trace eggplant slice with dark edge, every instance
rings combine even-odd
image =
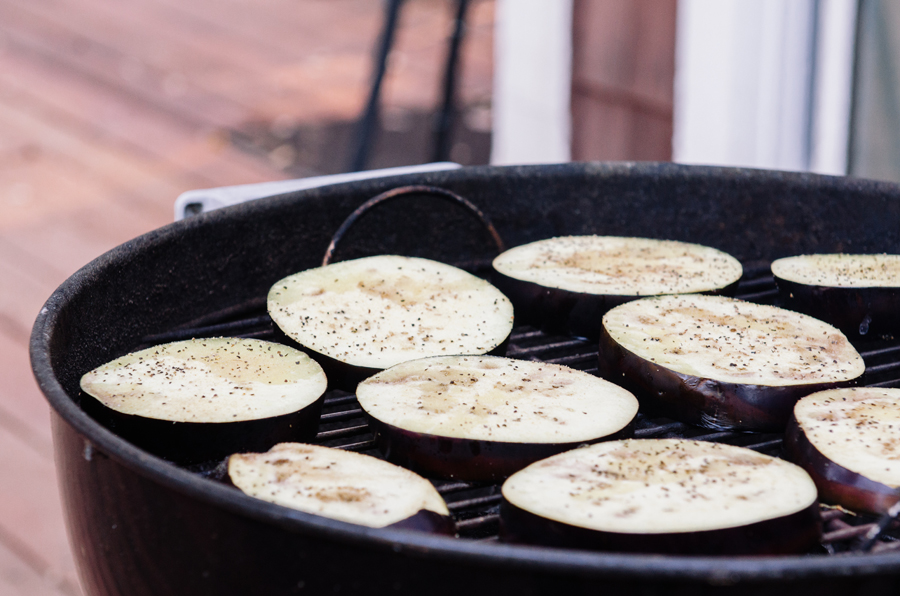
[[[691,293],[734,294],[743,270],[738,260],[719,250],[701,245],[670,240],[601,236],[570,236],[547,239],[516,247],[498,256],[493,263],[496,273],[492,280],[513,302],[519,322],[535,325],[547,331],[587,337],[595,340],[600,336],[602,315],[617,305],[645,296]]]
[[[451,535],[455,535],[455,524],[443,499],[431,483],[411,471],[367,455],[321,446],[293,443],[283,443],[275,446],[266,453],[245,453],[232,455],[228,461],[228,473],[231,483],[248,495],[297,510],[347,522],[377,528],[387,527],[411,529]]]
[[[806,469],[816,483],[822,501],[857,511],[883,514],[900,499],[900,389],[867,387],[832,390],[815,393],[800,400],[796,405],[785,436],[785,451],[787,458]]]
[[[500,537],[505,541],[549,546],[644,553],[726,555],[787,554],[809,552],[818,545],[822,530],[815,485],[803,469],[786,461],[730,445],[673,439],[647,439],[607,442],[563,453],[535,463],[510,477],[502,487]]]
[[[811,315],[837,327],[853,338],[873,333],[900,333],[900,255],[878,254],[812,254],[778,259],[772,263],[771,268],[782,299],[787,308]]]
[[[783,432],[797,399],[816,391],[855,384],[866,368],[863,360],[841,331],[812,317],[773,306],[757,304],[719,296],[683,295],[641,299],[613,308],[603,318],[603,330],[599,350],[599,372],[602,377],[620,384],[634,393],[645,408],[685,422],[719,430],[732,429]]]
[[[359,381],[386,368],[407,360],[442,355],[503,353],[513,325],[513,305],[499,290],[486,281],[455,267],[426,259],[387,255],[341,262],[297,273],[274,284],[268,295],[268,311],[278,327],[291,339],[310,351],[340,388],[353,391]]]
[[[631,436],[638,407],[637,399],[624,389],[587,373],[559,365],[487,356],[455,356],[428,358],[402,363],[363,381],[357,388],[358,403],[366,413],[380,451],[391,461],[430,476],[477,482],[498,481],[533,462],[583,444]]]
[[[210,338],[182,341],[156,346],[120,357],[84,375],[81,380],[83,408],[96,419],[127,440],[156,455],[184,465],[222,459],[238,451],[267,449],[280,442],[312,440],[317,432],[327,380],[321,367],[304,353],[280,344],[252,339]]]

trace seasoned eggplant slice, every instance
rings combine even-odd
[[[785,307],[817,317],[839,328],[852,338],[872,332],[900,332],[900,255],[876,254],[815,254],[778,259],[770,265]]]
[[[81,389],[87,394],[82,401],[84,409],[125,439],[161,457],[184,465],[222,458],[237,451],[266,449],[279,442],[291,440],[310,440],[316,435],[327,381],[321,367],[302,352],[280,344],[251,339],[211,338],[169,343],[129,354],[97,368],[81,377]]]
[[[602,316],[609,309],[625,302],[647,296],[692,293],[707,293],[733,295],[743,271],[740,263],[728,254],[706,246],[676,241],[639,238],[592,236],[571,236],[542,240],[510,249],[496,258],[493,263],[496,274],[493,281],[513,302],[520,322],[533,324],[546,330],[597,339],[600,333]]]
[[[389,527],[415,529],[451,535],[455,533],[455,525],[442,498],[430,482],[410,471],[370,456],[338,449],[297,443],[284,443],[275,446],[266,453],[245,453],[232,455],[228,461],[228,475],[234,485],[248,495],[301,511],[352,523],[376,528]]]
[[[685,295],[642,299],[616,307],[604,315],[599,354],[600,375],[631,390],[645,407],[682,421],[716,429],[737,429],[767,431],[783,431],[797,400],[811,392],[854,384],[866,369],[862,358],[840,331],[812,317],[772,306],[756,304],[719,296]]]
[[[801,468],[785,461],[731,445],[671,439],[608,442],[566,452],[538,462],[511,476],[503,485],[500,534],[502,540],[551,546],[648,553],[725,555],[806,553],[818,543],[822,531],[815,485]]]
[[[867,387],[832,390],[814,393],[802,399],[797,403],[785,437],[785,452],[788,458],[806,469],[816,483],[822,501],[837,504],[853,510],[880,514],[885,512],[900,499],[900,390]]]
[[[513,325],[513,307],[507,298],[491,284],[458,268],[425,259],[386,255],[342,262],[298,273],[276,283],[268,294],[268,310],[276,324],[292,339],[317,354],[330,378],[350,380],[344,388],[352,390],[358,381],[379,371],[404,361],[430,356],[461,354],[483,354],[503,350]],[[340,371],[340,375],[330,375],[329,366]]]
[[[368,416],[379,448],[389,460],[429,476],[481,482],[499,480],[535,461],[584,444],[630,436],[639,403],[629,392],[613,384],[583,372],[558,365],[488,356],[457,356],[427,358],[399,364],[362,382],[357,389],[358,402]]]

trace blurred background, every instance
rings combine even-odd
[[[900,4],[877,0],[131,0],[0,0],[0,373],[0,594],[80,594],[56,487],[47,408],[31,375],[27,352],[29,330],[43,302],[72,272],[116,245],[172,221],[174,199],[184,191],[447,160],[465,165],[562,162],[572,160],[656,160],[797,170],[900,181]]]

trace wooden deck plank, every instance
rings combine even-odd
[[[168,73],[134,61],[136,56],[120,53],[116,47],[109,46],[80,32],[70,21],[84,14],[96,22],[102,22],[95,14],[78,10],[66,11],[67,7],[78,6],[64,3],[50,5],[32,2],[20,4],[5,2],[0,4],[0,28],[3,32],[7,47],[74,72],[98,85],[116,89],[119,94],[128,94],[137,101],[154,105],[187,123],[204,124],[208,126],[226,126],[247,117],[247,109],[226,95],[190,93],[190,86],[185,81],[184,93],[175,101],[165,90],[165,80]],[[138,40],[142,35],[142,28],[122,27]],[[157,29],[156,33],[165,37],[165,30]]]
[[[32,374],[28,354],[27,345],[0,334],[0,358],[4,363],[0,370],[0,427],[9,435],[15,435],[23,444],[27,444],[34,453],[42,456],[52,465],[52,443],[49,425],[49,406],[39,390]],[[1,507],[0,524],[7,515],[7,511]],[[3,451],[0,463],[8,458],[8,454]],[[5,476],[0,475],[4,479],[3,486],[11,486]]]
[[[79,587],[70,583],[57,584],[50,578],[44,576],[26,563],[18,553],[9,548],[0,539],[0,585],[3,589],[2,593],[6,596],[76,596],[81,593]]]
[[[64,133],[71,137],[77,137],[82,145],[91,142],[123,159],[127,157],[151,166],[142,178],[146,181],[167,181],[175,186],[172,192],[201,187],[254,182],[283,178],[284,174],[256,158],[241,153],[228,143],[228,130],[187,125],[152,107],[140,104],[107,88],[101,88],[69,71],[33,59],[12,50],[0,54],[0,105],[18,113],[19,117],[39,121],[41,126],[31,123],[30,141],[42,144]],[[137,186],[130,168],[120,173],[131,189]]]
[[[0,520],[0,542],[52,584],[73,586],[78,584],[75,568],[64,527],[61,503],[52,460],[35,453],[32,448],[8,433],[0,432],[0,450],[4,455],[0,460],[0,477],[4,477],[4,483],[0,484],[0,498],[3,514]]]
[[[160,3],[94,3],[89,10],[76,3],[45,4],[19,1],[15,6],[0,9],[0,20],[12,42],[88,76],[155,103],[180,117],[213,126],[224,126],[252,118],[259,98],[279,92],[280,79],[277,75],[281,68],[303,61],[312,53],[309,40],[291,44],[299,36],[311,34],[317,24],[312,20],[284,35],[286,43],[273,43],[271,31],[264,46],[252,39],[217,25],[203,15]],[[360,52],[374,42],[376,29],[365,14],[347,12],[348,26],[358,24],[370,30],[367,35],[337,36],[350,44],[349,55],[359,58],[353,75],[353,114],[361,104],[369,71],[367,53]],[[297,12],[296,7],[284,5],[283,13]],[[251,5],[244,5],[244,16],[253,11]],[[328,105],[318,102],[309,104],[321,109]],[[339,73],[329,73],[330,81]],[[306,102],[297,97],[300,107]]]
[[[0,258],[2,258],[4,244],[39,261],[52,261],[53,268],[64,272],[52,278],[43,277],[46,282],[42,288],[45,294],[37,306],[43,303],[53,290],[75,271],[106,252],[127,241],[171,222],[173,218],[171,204],[167,213],[156,217],[150,217],[137,211],[130,205],[114,201],[109,201],[101,204],[69,213],[65,217],[59,216],[44,219],[38,224],[4,231],[0,236]],[[4,304],[0,301],[0,313]]]

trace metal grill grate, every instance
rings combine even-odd
[[[464,482],[434,480],[434,484],[445,500],[458,525],[459,535],[461,539],[497,540],[498,513],[501,497],[499,485],[478,485]],[[210,315],[167,333],[144,338],[141,347],[183,339],[224,335],[276,340],[278,334],[272,321],[266,313],[263,299],[224,312]],[[517,327],[511,336],[507,357],[561,364],[597,375],[596,344],[583,339],[550,335],[529,327]],[[345,392],[334,390],[327,393],[316,443],[381,457],[355,396]],[[710,430],[660,417],[649,417],[639,412],[635,425],[635,438],[685,438],[737,445],[775,456],[781,454],[782,436],[778,433],[758,433]],[[822,514],[825,533],[822,540],[822,553],[834,554],[855,550],[878,521],[874,516],[823,506]],[[881,337],[854,342],[866,362],[865,385],[884,387],[900,387],[900,339]],[[778,305],[777,293],[769,267],[767,263],[746,268],[736,296],[745,300]],[[900,524],[893,522],[881,533],[870,552],[900,551]],[[199,466],[193,470],[209,478],[217,478],[224,473],[222,467]]]

